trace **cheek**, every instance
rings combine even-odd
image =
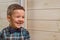
[[[23,20],[24,22],[24,19]]]
[[[18,20],[14,19],[11,19],[11,22],[13,23]]]
[[[26,20],[23,19],[22,21],[24,22]]]
[[[18,20],[19,19],[15,19],[14,21],[13,19],[13,22],[17,22]]]

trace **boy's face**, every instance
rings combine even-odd
[[[24,21],[24,10],[17,9],[16,11],[15,9],[11,16],[7,16],[8,21],[10,22],[10,26],[17,28],[19,28],[23,25]]]

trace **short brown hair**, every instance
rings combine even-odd
[[[25,10],[21,5],[17,4],[11,4],[7,9],[7,15],[10,15],[10,17],[13,11],[18,9],[22,10],[26,11]]]

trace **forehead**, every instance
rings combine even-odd
[[[20,9],[21,10],[18,9],[16,10],[15,10],[11,13],[14,15],[24,15],[25,13],[25,11]]]

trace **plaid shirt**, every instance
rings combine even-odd
[[[6,27],[8,28],[3,29],[1,33],[0,34],[0,40],[30,40],[30,36],[28,31],[22,27],[21,28],[16,30],[10,27]]]

